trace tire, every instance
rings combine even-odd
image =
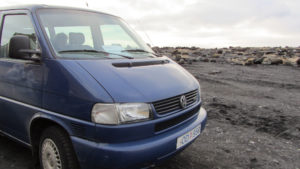
[[[42,135],[40,140],[39,149],[39,155],[40,165],[41,169],[80,169],[73,147],[68,135],[65,131],[60,128],[56,126],[52,126],[48,128],[42,133]]]

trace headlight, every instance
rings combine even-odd
[[[103,124],[117,124],[128,123],[147,120],[150,119],[150,107],[148,104],[142,103],[137,103],[111,104],[107,104],[97,103],[99,104],[95,104],[92,110],[92,121],[96,123]]]

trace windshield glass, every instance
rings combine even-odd
[[[38,13],[42,26],[52,47],[58,58],[73,58],[77,59],[96,58],[137,58],[154,57],[154,53],[150,47],[146,44],[141,39],[124,21],[117,17],[105,14],[93,12],[73,10],[51,9],[40,9]]]

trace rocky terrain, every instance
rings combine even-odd
[[[207,109],[208,115],[208,121],[206,129],[194,143],[182,152],[155,169],[261,169],[300,169],[300,79],[299,54],[296,48],[265,48],[257,50],[253,48],[209,49],[161,48],[159,52],[181,62],[185,68],[195,76],[201,84],[203,105]],[[10,140],[5,137],[0,137],[0,169],[32,169],[32,163],[31,154],[29,150]],[[267,58],[279,58],[283,62],[269,62]],[[251,57],[253,61],[259,58],[263,58],[259,65],[257,62],[249,62]],[[288,64],[282,60],[298,60],[297,62],[292,61]],[[227,53],[228,50],[234,51],[237,54]],[[187,55],[182,51],[186,51]]]
[[[262,65],[244,66],[218,63],[196,62],[191,65],[187,64],[182,65],[193,74],[200,82],[202,91],[203,105],[208,110],[208,124],[201,137],[196,140],[193,144],[184,151],[157,169],[253,169],[300,169],[300,68],[296,67],[280,65]]]
[[[164,47],[160,48],[158,47],[154,47],[153,50],[162,55],[166,55],[181,64],[187,63],[190,64],[193,62],[199,61],[203,62],[226,63],[240,65],[252,65],[256,64],[273,65],[278,65],[280,64],[294,66],[300,66],[300,47],[298,48],[284,47],[286,48],[279,47],[269,48],[271,47],[259,48],[251,48],[233,47],[225,48],[205,49],[193,47],[190,48],[186,47],[175,47],[177,48],[169,47]]]

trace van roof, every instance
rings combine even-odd
[[[95,12],[105,14],[107,14],[107,13],[102,12],[94,10],[87,8],[70,7],[64,6],[44,5],[46,4],[31,4],[27,5],[18,5],[12,6],[0,7],[0,13],[1,11],[14,10],[28,10],[33,12],[37,10],[38,9],[69,9],[85,11]],[[108,15],[112,15],[110,14],[108,14]]]

